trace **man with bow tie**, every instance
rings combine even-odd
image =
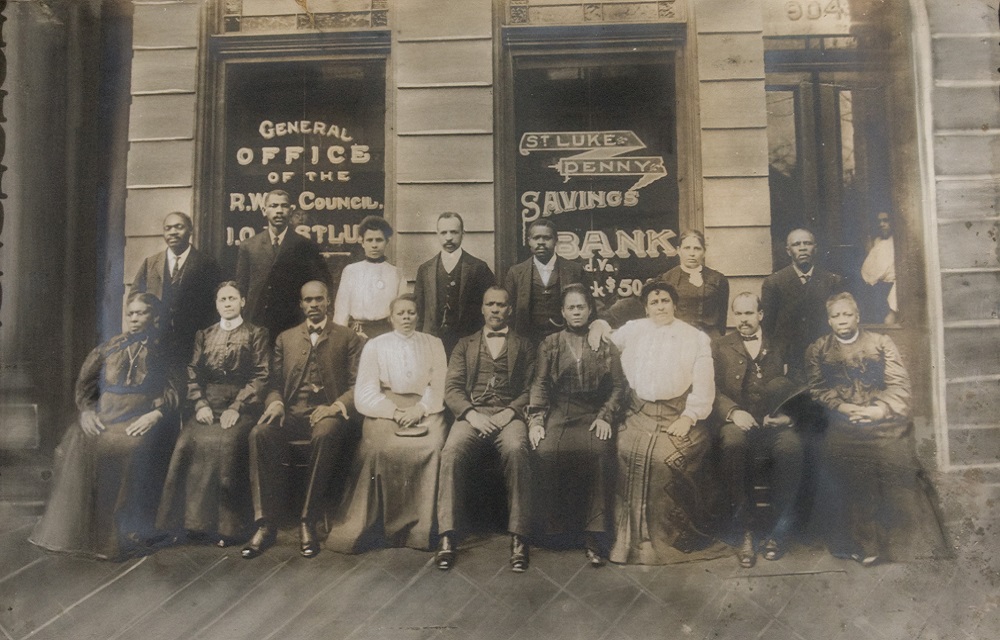
[[[724,471],[730,505],[733,510],[733,526],[741,541],[736,553],[742,567],[751,568],[756,561],[756,549],[750,524],[754,502],[752,494],[752,473],[754,461],[762,454],[772,459],[771,473],[772,503],[777,519],[763,546],[764,558],[774,561],[783,555],[788,532],[793,524],[795,502],[801,480],[803,461],[802,444],[789,416],[777,411],[796,388],[786,376],[787,367],[781,346],[760,325],[765,318],[757,295],[744,291],[735,297],[731,305],[738,331],[715,339],[712,344],[717,394],[712,413],[720,423],[721,467]]]
[[[275,342],[271,366],[270,388],[265,401],[266,410],[250,434],[250,473],[257,531],[242,551],[243,558],[254,558],[273,545],[276,535],[275,522],[286,501],[285,480],[287,473],[280,462],[288,457],[290,441],[304,439],[311,440],[308,481],[300,522],[301,554],[310,559],[321,551],[316,527],[327,501],[327,489],[336,482],[335,472],[348,468],[352,446],[356,444],[360,423],[355,419],[354,388],[363,341],[356,333],[335,323],[328,317],[329,297],[326,283],[311,281],[302,286],[300,306],[306,317],[305,322],[280,334]]]
[[[246,294],[246,319],[252,323],[268,329],[272,342],[281,332],[300,323],[298,292],[306,282],[316,280],[329,285],[330,279],[329,272],[317,245],[309,238],[299,235],[290,225],[290,216],[294,208],[288,193],[282,190],[274,190],[265,195],[263,215],[267,221],[267,228],[239,244],[235,280]]]
[[[791,231],[786,238],[786,251],[793,263],[763,279],[762,291],[763,326],[766,334],[783,345],[790,369],[790,376],[800,383],[805,383],[804,362],[805,349],[813,342],[827,333],[828,329],[825,307],[826,300],[834,294],[843,291],[843,278],[816,265],[817,244],[815,235],[808,230],[799,228]]]
[[[192,353],[196,332],[209,326],[217,320],[215,305],[215,288],[221,278],[219,267],[213,258],[193,247],[191,241],[193,225],[190,216],[180,212],[172,212],[163,219],[163,233],[166,249],[146,258],[136,273],[131,289],[131,293],[151,293],[161,300],[160,335],[160,348],[173,375],[183,375]]]
[[[442,537],[434,560],[439,569],[448,570],[454,564],[457,537],[467,529],[467,507],[476,490],[483,455],[489,453],[499,456],[506,482],[509,513],[508,530],[512,537],[510,564],[513,571],[522,572],[528,568],[528,537],[531,521],[531,473],[530,450],[524,412],[527,407],[536,354],[534,346],[525,338],[512,331],[508,325],[511,309],[510,293],[502,287],[492,286],[486,290],[482,302],[485,328],[459,340],[451,356],[445,388],[445,402],[456,418],[442,452],[438,486],[438,529]]]

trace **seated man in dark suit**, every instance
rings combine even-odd
[[[733,524],[742,536],[742,543],[736,554],[742,567],[749,568],[755,564],[756,552],[749,517],[754,505],[751,476],[754,461],[759,454],[766,454],[772,461],[772,503],[778,520],[764,543],[764,558],[774,561],[783,555],[785,540],[794,516],[794,507],[802,473],[803,451],[799,436],[791,427],[792,419],[783,413],[773,413],[794,390],[794,384],[784,376],[787,368],[781,347],[761,326],[760,300],[754,293],[742,292],[733,299],[732,308],[738,331],[715,339],[712,344],[717,394],[713,413],[721,422],[721,461],[733,514]]]
[[[301,306],[306,318],[305,322],[280,334],[275,342],[271,368],[270,388],[265,401],[266,409],[249,436],[251,487],[258,529],[242,552],[243,558],[255,558],[273,544],[276,536],[275,520],[286,502],[285,481],[286,471],[280,462],[287,457],[290,440],[311,439],[308,484],[300,519],[301,554],[310,559],[321,551],[315,525],[324,506],[327,491],[338,470],[346,469],[350,446],[358,434],[360,423],[352,418],[354,411],[354,388],[363,342],[353,331],[335,324],[328,316],[329,296],[326,284],[312,280],[301,287]]]
[[[191,357],[196,332],[209,326],[217,320],[215,305],[215,289],[221,278],[220,269],[214,258],[193,247],[191,241],[193,225],[189,216],[180,212],[172,212],[163,219],[163,233],[166,249],[146,258],[138,270],[131,286],[131,292],[151,293],[162,301],[160,323],[160,346],[173,375],[182,375]]]
[[[266,194],[263,213],[268,222],[266,230],[241,243],[238,252],[235,280],[246,294],[246,320],[269,330],[272,342],[283,331],[301,322],[298,291],[306,282],[317,280],[329,286],[329,273],[318,247],[311,239],[301,236],[288,226],[292,207],[289,194],[281,189]]]
[[[441,539],[435,561],[439,569],[448,570],[454,562],[456,538],[465,527],[470,485],[475,484],[481,454],[495,450],[499,455],[506,481],[509,512],[508,529],[512,536],[511,568],[518,573],[528,568],[528,548],[526,540],[531,524],[531,475],[530,450],[524,414],[527,405],[536,354],[534,345],[509,329],[510,299],[506,290],[494,285],[485,292],[482,305],[486,328],[459,340],[450,360],[445,390],[445,402],[456,418],[442,452],[439,472],[437,517]]]
[[[813,233],[805,229],[796,229],[787,234],[786,251],[792,259],[792,264],[765,278],[762,287],[763,330],[784,348],[791,375],[797,382],[804,382],[804,352],[810,344],[827,333],[825,302],[830,296],[843,290],[843,282],[841,276],[828,272],[816,264],[817,243]]]
[[[480,307],[485,292],[495,281],[495,275],[486,263],[463,250],[461,246],[464,234],[464,221],[458,213],[444,212],[437,219],[437,233],[442,249],[440,253],[419,266],[414,288],[421,331],[438,337],[442,340],[447,356],[451,353],[459,339],[477,331],[484,325]]]
[[[562,329],[563,323],[561,312],[561,289],[569,285],[583,282],[583,271],[580,265],[555,254],[557,235],[555,225],[548,219],[541,218],[531,223],[528,229],[528,244],[532,257],[511,267],[506,275],[504,286],[510,293],[513,306],[512,326],[521,335],[538,344],[547,336]]]

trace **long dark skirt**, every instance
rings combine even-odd
[[[705,533],[708,516],[706,457],[711,445],[710,433],[703,423],[696,423],[685,437],[671,436],[664,431],[681,413],[685,405],[685,397],[659,402],[644,402],[633,395],[632,403],[618,437],[618,458],[615,511],[615,541],[609,558],[615,563],[667,564],[721,556],[729,553],[728,548]]]
[[[78,424],[71,425],[55,452],[53,486],[45,514],[32,533],[30,542],[48,550],[112,560],[119,560],[152,552],[151,543],[161,534],[154,526],[157,507],[177,431],[174,414],[168,415],[140,438],[127,435],[126,428],[149,407],[149,399],[141,394],[115,394],[104,392],[100,405],[114,409],[99,414],[106,428],[99,436],[86,435]],[[113,423],[105,417],[109,414],[129,417]]]
[[[199,422],[192,417],[185,422],[172,456],[157,519],[157,527],[170,531],[184,530],[201,533],[211,538],[230,541],[241,540],[247,538],[254,520],[249,481],[248,436],[258,417],[258,411],[243,411],[234,426],[224,431],[218,419],[242,387],[235,385],[209,384],[204,392],[214,414],[214,421],[207,425]]]
[[[335,515],[326,544],[329,549],[345,553],[355,553],[379,546],[403,546],[419,549],[430,549],[436,529],[436,496],[441,453],[447,434],[443,413],[438,413],[423,418],[429,433],[419,437],[401,437],[394,434],[398,424],[388,419],[365,418],[360,442],[343,500]],[[410,407],[421,398],[415,395],[402,396],[385,392],[399,407]]]
[[[826,536],[829,550],[840,558],[856,554],[861,557],[877,556],[884,561],[901,561],[949,555],[941,525],[933,490],[916,457],[911,428],[901,436],[890,435],[890,429],[883,435],[876,435],[840,420],[832,419],[823,442],[816,514]]]
[[[615,439],[601,440],[589,429],[601,407],[581,398],[562,396],[554,401],[545,422],[545,438],[541,440],[537,448],[537,469],[534,492],[535,497],[536,535],[568,537],[584,533],[597,534],[603,539],[612,531]]]

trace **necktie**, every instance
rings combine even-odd
[[[807,284],[812,276],[805,274],[801,276],[801,280],[803,284]]]
[[[758,340],[758,336],[756,335],[747,336],[741,335],[742,340],[745,342],[749,342],[756,341]]]
[[[492,332],[487,332],[486,337],[489,338],[504,338],[506,337],[506,333],[498,332],[490,331]]]
[[[179,279],[180,269],[180,260],[175,258],[170,274],[171,284],[177,284]]]

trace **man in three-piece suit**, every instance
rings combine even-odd
[[[843,290],[843,282],[841,276],[829,272],[815,264],[817,245],[814,234],[805,229],[795,229],[787,235],[786,250],[793,263],[765,278],[762,287],[762,297],[763,325],[765,333],[781,344],[787,357],[791,375],[797,382],[804,382],[804,352],[810,344],[827,333],[828,329],[825,307],[825,302],[830,296]]]
[[[486,263],[463,250],[461,246],[464,234],[464,221],[457,212],[444,212],[437,219],[437,235],[443,251],[418,267],[414,290],[420,322],[419,330],[441,338],[449,357],[459,339],[477,331],[484,325],[480,309],[484,293],[495,281],[495,275]]]
[[[162,302],[160,321],[161,336],[160,343],[174,373],[183,372],[192,354],[195,332],[216,322],[215,289],[222,276],[215,259],[193,247],[191,241],[193,225],[189,216],[180,212],[172,212],[165,217],[163,223],[163,235],[167,248],[145,259],[136,274],[130,292],[146,292],[157,296]]]
[[[265,197],[263,213],[268,222],[266,230],[241,243],[239,247],[235,279],[247,296],[246,319],[269,330],[272,342],[283,331],[301,322],[298,293],[304,283],[314,280],[330,285],[329,273],[318,247],[312,240],[299,235],[288,226],[292,207],[289,194],[281,190],[273,190]]]
[[[750,512],[753,506],[751,471],[755,460],[761,453],[772,459],[772,504],[778,520],[764,543],[764,558],[774,561],[783,555],[786,537],[791,525],[803,467],[802,443],[781,403],[793,395],[796,386],[785,376],[787,368],[782,348],[761,325],[762,314],[759,297],[745,291],[734,298],[731,306],[738,330],[713,340],[712,347],[717,393],[713,413],[720,422],[721,461],[733,514],[733,525],[742,536],[742,543],[736,553],[742,567],[749,568],[755,564],[756,551],[750,526]]]
[[[499,455],[506,482],[509,512],[508,529],[512,536],[511,567],[514,572],[526,571],[529,561],[527,539],[531,521],[531,471],[530,450],[524,414],[528,401],[536,354],[535,346],[509,328],[510,298],[507,290],[493,285],[486,292],[482,301],[482,313],[485,319],[485,329],[460,339],[450,359],[445,389],[445,402],[456,418],[441,454],[438,488],[438,527],[442,538],[434,561],[440,570],[448,570],[455,561],[455,539],[466,526],[466,512],[483,453],[495,451]]]
[[[580,265],[555,254],[557,234],[554,224],[549,219],[539,219],[531,223],[528,229],[528,244],[532,257],[511,267],[506,275],[504,286],[510,292],[513,305],[513,316],[511,324],[518,333],[538,344],[547,336],[562,329],[563,323],[561,312],[561,289],[569,285],[583,282],[583,271]]]
[[[311,439],[308,482],[300,523],[301,554],[310,559],[321,551],[315,525],[325,505],[328,489],[333,483],[335,472],[347,468],[352,445],[356,443],[360,422],[354,419],[354,386],[363,343],[356,333],[335,323],[328,317],[329,297],[326,283],[312,280],[301,287],[301,305],[306,322],[277,335],[272,356],[270,388],[265,401],[266,409],[249,437],[251,488],[258,530],[241,552],[244,558],[255,558],[273,544],[276,534],[275,519],[286,501],[285,482],[286,471],[280,462],[288,456],[289,442],[300,439]]]

